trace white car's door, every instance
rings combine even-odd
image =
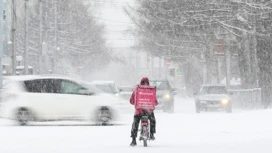
[[[88,89],[77,83],[69,80],[62,80],[61,87],[61,93],[63,93],[67,99],[66,104],[67,114],[74,118],[87,119],[87,120],[96,118],[97,112],[102,106],[105,106],[109,108],[114,112],[112,113],[117,113],[116,111],[118,107],[118,103],[119,104],[123,102],[115,96],[111,94],[99,94],[95,92],[95,90],[92,92],[89,91],[89,87]]]
[[[80,119],[88,117],[90,113],[90,111],[94,110],[97,107],[98,103],[97,104],[98,99],[96,96],[90,95],[89,94],[87,89],[79,84],[70,80],[67,80],[63,79],[62,81],[61,79],[60,89],[60,93],[64,95],[62,96],[65,97],[65,113],[67,117],[71,118]]]
[[[33,80],[25,81],[26,88],[30,91],[25,94],[26,100],[27,100],[27,104],[34,112],[39,118],[44,119],[50,120],[61,119],[65,116],[64,111],[65,111],[63,105],[64,97],[58,92],[60,87],[56,84],[56,80],[52,79],[35,79],[37,80]]]

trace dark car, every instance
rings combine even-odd
[[[232,104],[230,98],[231,93],[230,93],[224,85],[205,85],[203,86],[202,86],[199,92],[200,93],[195,93],[195,99],[196,113],[200,113],[200,111],[217,110],[224,110],[228,113],[231,113],[232,111]]]
[[[152,86],[156,86],[157,92],[157,98],[159,105],[155,108],[157,109],[161,109],[165,112],[173,113],[174,111],[174,95],[176,95],[176,92],[174,88],[172,88],[168,80],[150,80],[150,85]]]

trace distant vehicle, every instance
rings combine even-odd
[[[2,117],[17,120],[22,126],[32,121],[43,121],[66,120],[87,120],[93,121],[96,123],[105,125],[116,119],[119,111],[118,105],[121,101],[113,95],[100,93],[99,90],[90,86],[86,86],[80,81],[74,80],[70,78],[50,76],[36,76],[18,76],[6,77],[4,78],[5,82],[4,88],[1,94],[2,101],[1,102],[0,112]]]
[[[230,98],[230,94],[231,94],[224,85],[203,85],[200,90],[199,93],[194,93],[195,97],[195,101],[196,113],[200,113],[201,111],[216,110],[224,110],[228,113],[231,113],[232,111],[232,103]]]
[[[23,75],[24,73],[24,66],[16,66],[16,75]],[[28,72],[29,76],[31,74],[33,74],[33,67],[32,66],[28,66]]]
[[[165,112],[173,113],[174,111],[174,95],[176,95],[176,90],[173,88],[171,86],[168,80],[150,80],[150,85],[152,86],[156,86],[157,90],[157,98],[159,105],[155,107],[157,108],[155,109],[161,109]]]

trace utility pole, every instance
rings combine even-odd
[[[202,80],[204,85],[205,84],[207,83],[207,60],[206,62],[205,52],[202,52],[201,55],[203,62],[203,69],[202,74],[203,72],[202,76],[203,74],[203,80]],[[205,50],[206,52],[208,51],[206,50]]]
[[[226,41],[227,43],[225,47],[225,53],[226,69],[226,86],[228,90],[230,86],[230,38],[228,33],[226,36]]]
[[[28,73],[28,6],[27,4],[28,0],[25,0],[24,6],[25,8],[25,44],[24,48],[25,46],[24,51],[24,74],[27,75]]]
[[[4,39],[3,26],[3,2],[4,1],[0,0],[0,90],[2,87],[2,73],[3,75],[2,70],[2,65],[3,49],[3,42],[4,44],[3,39],[4,41],[3,37]]]
[[[160,80],[161,78],[161,68],[162,70],[161,61],[161,57],[159,57],[159,74],[158,75]]]
[[[3,16],[3,36],[4,34],[3,39],[3,58],[8,54],[8,50],[9,46],[8,47],[8,42],[10,42],[9,33],[9,16],[10,18],[9,13],[10,15],[9,10],[11,9],[7,9],[8,3],[7,5],[8,1],[6,0],[4,0],[2,4],[3,6],[3,13],[4,11]]]
[[[16,0],[12,0],[12,25],[11,29],[12,28],[11,32],[12,32],[11,42],[12,44],[11,53],[12,65],[11,63],[12,71],[12,75],[16,75],[16,61],[15,50],[16,38],[15,40],[16,36],[16,27],[17,21],[16,6]]]
[[[254,67],[255,71],[254,74],[254,78],[256,81],[255,80],[255,85],[254,87],[258,88],[259,86],[259,79],[258,75],[260,70],[259,69],[258,61],[257,52],[257,40],[256,35],[255,35],[257,31],[256,32],[257,26],[256,28],[257,23],[256,18],[257,17],[253,16],[253,23],[254,35],[251,37],[253,37],[253,41],[254,57],[254,63],[255,69]]]
[[[39,0],[39,73],[42,74],[42,53],[43,55],[42,50],[42,41],[43,43],[42,38],[43,40],[42,35],[42,15],[43,11],[42,0]]]
[[[54,52],[53,56],[54,54],[53,60],[54,58],[53,68],[53,72],[56,73],[57,71],[57,55],[58,53],[57,54],[58,49],[57,51],[58,45],[58,37],[57,39],[58,35],[57,37],[58,31],[58,27],[57,23],[58,24],[57,20],[58,16],[57,7],[57,1],[59,0],[55,0],[54,7],[55,21],[54,19],[55,27],[55,45]]]
[[[47,35],[49,27],[48,29],[48,25],[45,24],[44,26],[45,28],[45,34],[44,36],[45,40],[42,45],[43,45],[43,50],[42,48],[43,54],[43,58],[45,61],[45,63],[43,69],[44,69],[46,74],[49,73],[49,64],[48,60],[49,62],[48,52],[47,45],[48,39],[48,35]],[[49,19],[48,21],[48,4],[44,3],[44,12],[45,10],[44,14],[45,12],[44,17],[45,15],[44,19],[44,23],[48,23]]]
[[[139,49],[137,49],[136,52],[136,79],[140,78],[139,77]]]
[[[167,76],[166,74],[166,79],[169,79],[170,75],[169,74],[170,67],[169,69],[170,64],[168,65],[167,63],[167,74],[166,72]],[[170,62],[171,58],[171,49],[169,49],[167,60],[168,64]]]
[[[220,63],[220,56],[217,56],[216,59],[217,73],[217,84],[220,84],[220,75],[221,73],[220,66],[221,68]]]
[[[151,75],[153,79],[154,77],[154,59],[153,55],[150,55],[151,59],[150,57],[151,61]]]

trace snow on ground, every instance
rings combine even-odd
[[[173,114],[162,113],[161,111],[156,111],[157,129],[156,140],[149,143],[146,149],[139,140],[137,147],[129,147],[131,141],[130,134],[133,113],[122,116],[124,120],[122,125],[114,126],[93,126],[89,124],[62,122],[39,124],[33,124],[36,126],[29,126],[25,127],[15,126],[13,122],[4,119],[0,119],[0,153],[92,153],[90,152],[99,153],[114,153],[128,153],[151,152],[200,153],[254,153],[258,152],[263,153],[271,153],[272,149],[270,146],[272,139],[272,125],[270,122],[272,114],[272,110],[244,111],[238,110],[234,110],[232,114],[228,114],[223,112],[209,112],[197,114],[195,112],[193,99],[188,99],[176,98],[176,112]]]

